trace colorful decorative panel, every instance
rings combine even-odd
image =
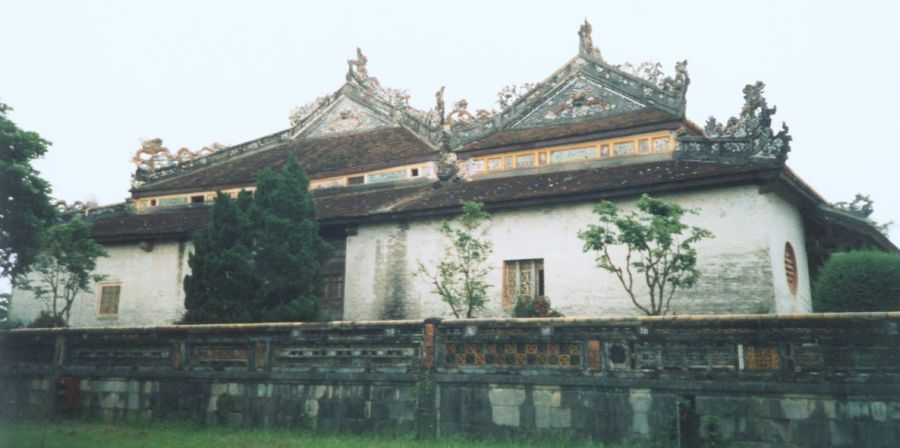
[[[650,147],[649,140],[645,139],[641,139],[643,140],[639,140],[639,146],[638,144],[639,153],[644,154],[649,152],[650,151]]]
[[[370,174],[368,176],[368,183],[376,183],[392,181],[401,180],[407,178],[407,172],[404,168],[400,170],[389,171]]]
[[[488,170],[499,170],[501,167],[501,159],[499,158],[495,158],[493,159],[488,159]]]
[[[582,77],[576,77],[537,107],[529,114],[513,126],[513,128],[524,128],[600,118],[638,110],[644,105],[612,92],[592,80]]]
[[[610,155],[610,148],[609,144],[602,144],[600,147],[600,156],[603,157],[609,157]]]
[[[534,166],[534,155],[521,155],[516,157],[516,166],[521,168],[522,167],[529,167]]]
[[[582,361],[582,349],[580,344],[538,342],[540,343],[455,343],[443,344],[445,364],[467,366],[521,367],[544,368],[579,368]]]
[[[504,168],[507,169],[513,168],[513,157],[511,156],[506,156],[504,162]]]
[[[250,355],[249,347],[197,347],[194,353],[194,359],[198,365],[210,365],[225,366],[229,365],[240,366],[244,366],[249,365]]]
[[[752,370],[777,370],[780,366],[780,358],[778,352],[777,347],[773,346],[758,346],[748,345],[745,350],[746,362],[747,369]]]
[[[662,369],[681,369],[700,368],[707,369],[712,368],[733,369],[737,367],[737,353],[736,348],[733,344],[723,345],[673,344],[640,344],[635,347],[635,359],[639,368]]]
[[[596,149],[593,147],[587,147],[585,148],[577,148],[565,150],[555,151],[551,153],[551,163],[559,163],[580,160],[592,159],[596,157]]]
[[[185,205],[189,203],[189,197],[174,197],[172,198],[162,198],[158,199],[158,206],[164,207],[167,206]]]
[[[667,151],[669,146],[669,138],[665,137],[660,138],[653,138],[653,152],[660,152]]]
[[[628,141],[626,142],[620,142],[614,144],[614,151],[617,156],[633,154],[635,149],[635,141]]]

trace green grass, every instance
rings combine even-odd
[[[403,448],[504,448],[523,447],[538,448],[587,447],[598,448],[604,445],[553,441],[541,442],[507,441],[476,441],[459,438],[451,438],[432,440],[417,440],[412,437],[380,437],[376,435],[327,434],[273,429],[245,429],[214,427],[199,427],[182,424],[143,423],[139,424],[121,423],[66,421],[57,422],[0,420],[0,447],[5,448],[170,448],[180,447],[193,448],[295,448],[304,447],[327,448],[359,448],[380,447]]]

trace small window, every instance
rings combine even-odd
[[[157,206],[157,200],[155,199],[151,199],[150,202],[150,206],[153,207]]]
[[[798,280],[797,263],[795,254],[791,244],[787,242],[784,249],[784,258],[786,278],[791,294],[796,295],[798,287]]]
[[[418,177],[419,175],[419,169],[417,168],[412,168],[410,171],[410,177]]]
[[[513,307],[520,298],[532,298],[544,295],[544,272],[543,259],[529,259],[527,260],[517,260],[505,261],[503,274],[504,276],[503,301],[502,305],[505,307]]]
[[[205,197],[201,195],[197,195],[199,196],[191,196],[190,201],[191,204],[203,203],[205,201]]]
[[[365,180],[364,176],[354,176],[352,177],[348,177],[347,180],[347,184],[350,185],[360,185],[364,184]]]
[[[98,310],[98,314],[102,316],[114,316],[118,314],[120,293],[121,289],[121,285],[103,285],[100,290],[100,296]]]

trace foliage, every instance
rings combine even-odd
[[[525,297],[519,297],[513,311],[513,316],[520,318],[531,318],[562,317],[563,315],[558,311],[552,308],[549,298],[542,296],[537,296],[532,299]]]
[[[491,269],[485,262],[492,252],[492,245],[485,237],[484,222],[490,218],[490,214],[484,210],[482,203],[472,202],[462,202],[462,213],[458,219],[458,225],[452,226],[446,220],[439,230],[449,241],[443,257],[438,263],[436,269],[432,272],[420,261],[418,273],[428,278],[433,287],[433,292],[439,295],[443,301],[449,305],[456,319],[461,317],[472,318],[485,307],[488,285],[484,279]]]
[[[37,300],[43,302],[45,309],[54,322],[68,322],[74,301],[80,292],[90,292],[91,283],[101,281],[105,276],[93,274],[97,258],[106,256],[105,249],[91,238],[89,224],[78,218],[74,218],[67,222],[54,225],[45,231],[42,240],[41,248],[31,268],[31,273],[26,277],[20,277],[14,285],[23,290],[31,291]]]
[[[836,252],[823,265],[813,286],[813,309],[817,312],[900,311],[900,253],[887,253],[875,251]]]
[[[15,278],[27,271],[40,249],[40,236],[42,231],[51,224],[56,214],[49,197],[50,186],[31,165],[32,161],[43,156],[51,142],[40,137],[37,133],[21,130],[6,115],[12,108],[0,102],[0,276]]]
[[[252,199],[249,192],[241,192],[236,200],[232,200],[229,195],[219,192],[212,207],[210,222],[206,231],[198,232],[193,238],[194,252],[188,256],[191,272],[184,280],[186,314],[182,322],[193,323],[249,322],[256,320],[252,309],[248,302],[257,289],[254,275],[252,251],[252,228],[249,217],[249,210]]]
[[[689,226],[681,222],[683,215],[696,212],[673,203],[643,195],[637,202],[637,210],[624,215],[614,203],[603,202],[595,207],[594,211],[598,216],[600,225],[590,225],[588,229],[580,232],[578,237],[585,241],[583,251],[594,251],[598,253],[596,260],[598,268],[613,273],[623,286],[635,306],[647,315],[665,315],[669,311],[672,298],[678,288],[691,288],[701,274],[696,267],[697,255],[694,245],[704,238],[713,238],[712,233],[705,229]],[[649,291],[649,303],[639,301],[636,294],[635,276],[642,276]],[[624,262],[615,263],[609,249],[615,246],[625,246]]]
[[[67,327],[67,322],[62,316],[55,316],[43,309],[36,318],[32,322],[28,324],[28,328],[48,328]]]
[[[242,192],[235,201],[227,195],[219,193],[212,208],[210,224],[205,232],[199,232],[194,239],[195,250],[189,257],[191,272],[184,280],[186,297],[184,323],[306,321],[315,319],[318,314],[318,280],[322,261],[331,250],[318,233],[314,204],[308,190],[308,177],[293,155],[279,174],[267,169],[258,174],[256,194]]]
[[[11,299],[11,295],[7,293],[2,293],[0,296],[0,322],[6,321],[8,317],[8,311]]]
[[[893,224],[892,221],[884,223],[878,223],[870,219],[870,217],[874,211],[874,202],[869,195],[865,195],[857,193],[852,202],[838,202],[831,204],[836,208],[863,219],[870,222],[873,226],[883,234],[888,235],[890,228]]]

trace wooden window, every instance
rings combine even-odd
[[[190,201],[190,203],[194,204],[199,203],[203,203],[205,200],[204,196],[200,195],[196,196],[191,196]]]
[[[348,177],[347,180],[347,185],[361,185],[365,183],[365,177],[363,176],[356,176],[352,177]]]
[[[343,297],[343,293],[344,277],[342,273],[334,273],[322,274],[323,301],[329,303],[338,302],[342,303]]]
[[[118,314],[121,285],[103,285],[100,289],[100,295],[98,309],[98,314],[102,316],[113,316]]]
[[[797,263],[795,254],[791,244],[787,242],[784,249],[784,258],[786,278],[791,293],[796,295],[798,287],[798,278]]]
[[[419,169],[417,168],[412,168],[410,171],[410,177],[418,177],[419,175]]]
[[[527,260],[512,260],[504,262],[504,268],[503,272],[504,276],[503,301],[502,305],[505,307],[510,307],[514,306],[519,298],[532,298],[544,295],[544,268],[542,259],[529,259]]]

